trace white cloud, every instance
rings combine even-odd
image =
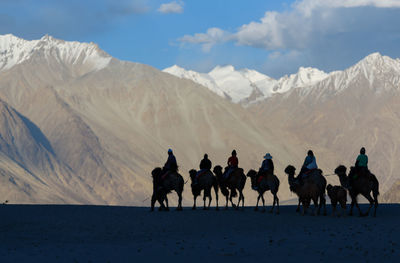
[[[177,40],[183,43],[197,44],[201,44],[204,52],[209,52],[212,47],[216,44],[226,42],[230,40],[232,36],[231,34],[218,28],[209,28],[206,33],[198,33],[192,36],[193,35],[186,35]]]
[[[300,50],[312,45],[317,41],[322,41],[329,35],[341,34],[358,30],[367,31],[370,24],[365,22],[365,13],[356,12],[356,9],[365,8],[372,8],[376,10],[386,8],[400,8],[400,0],[304,0],[297,1],[292,5],[290,10],[282,12],[268,11],[259,21],[246,24],[239,27],[237,31],[233,33],[229,33],[220,28],[211,28],[205,33],[198,33],[191,36],[187,35],[178,40],[185,43],[190,43],[201,44],[204,50],[208,50],[215,44],[229,41],[233,41],[239,45],[248,46],[270,50],[289,49],[296,49]],[[349,10],[354,11],[354,14],[348,12]]]
[[[177,13],[183,13],[184,8],[183,7],[184,5],[183,1],[178,1],[180,2],[174,1],[169,3],[163,4],[161,5],[157,11],[164,14]]]
[[[400,8],[400,0],[304,0],[294,3],[293,7],[299,11],[301,11],[304,15],[309,16],[313,13],[312,12],[321,8],[345,8],[364,7],[371,6],[369,7],[386,8]]]

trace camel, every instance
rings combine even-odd
[[[303,204],[302,216],[306,213],[309,206],[310,206],[311,200],[313,201],[315,207],[314,212],[315,215],[320,214],[320,210],[323,204],[324,208],[324,215],[326,215],[326,205],[325,194],[326,180],[319,171],[320,176],[311,174],[306,178],[303,179],[304,183],[300,185],[298,178],[294,178],[296,168],[290,164],[285,170],[285,172],[288,176],[288,181],[290,186],[290,190],[295,193],[299,198],[299,203],[298,207],[296,211],[298,211],[300,204]],[[319,207],[318,204],[318,198],[319,200]]]
[[[325,178],[321,169],[314,169],[316,170],[311,170],[305,178],[303,177],[302,181],[304,182],[308,182],[315,183],[318,187],[320,195],[319,194],[319,199],[318,216],[320,213],[320,211],[323,205],[324,211],[323,215],[327,215],[326,208],[326,204],[325,191],[327,184],[327,182]],[[300,208],[300,199],[298,205],[296,212],[299,212]]]
[[[265,212],[265,201],[263,196],[266,191],[270,190],[273,195],[274,199],[273,201],[273,205],[270,211],[270,213],[272,213],[276,204],[277,205],[277,209],[276,213],[279,214],[279,200],[277,196],[277,193],[279,189],[280,182],[276,175],[270,174],[268,174],[262,175],[262,178],[260,182],[257,182],[258,173],[254,170],[251,169],[247,174],[248,175],[246,176],[251,178],[252,188],[256,187],[254,186],[258,186],[258,187],[257,191],[259,195],[258,196],[256,205],[255,209],[257,212],[260,198],[261,198],[263,205],[263,212]]]
[[[193,169],[189,171],[189,172],[192,183],[192,185],[191,183],[192,193],[194,197],[194,204],[192,209],[195,210],[196,208],[196,200],[199,195],[200,195],[202,190],[204,191],[203,196],[204,205],[203,209],[205,210],[209,209],[212,200],[211,191],[213,187],[216,195],[216,210],[219,210],[218,203],[218,183],[216,178],[212,172],[208,170],[203,173],[197,180],[197,184],[193,184],[197,174],[196,170]],[[206,207],[206,199],[208,196],[209,200],[208,207]]]
[[[224,179],[221,166],[219,165],[214,167],[213,171],[217,178],[218,184],[220,188],[222,193],[226,198],[226,204],[225,208],[228,209],[228,198],[231,203],[233,208],[237,209],[238,211],[240,203],[242,200],[242,209],[244,209],[244,200],[243,189],[245,185],[247,179],[244,173],[242,168],[238,168],[230,174],[229,179]],[[237,196],[237,191],[239,192],[239,196],[237,205],[233,204],[232,198]]]
[[[180,211],[182,210],[182,194],[184,186],[184,180],[182,176],[177,172],[172,172],[167,175],[165,179],[161,180],[162,172],[162,168],[158,167],[153,169],[152,173],[153,181],[153,192],[151,200],[151,211],[153,211],[156,200],[160,203],[160,210],[169,210],[168,203],[167,194],[174,190],[178,196],[178,205],[177,210]],[[164,199],[166,202],[166,208],[163,203]]]
[[[363,173],[357,172],[353,166],[350,171],[349,176],[347,176],[346,172],[347,168],[341,164],[335,169],[334,173],[338,175],[341,185],[348,190],[351,198],[350,217],[353,213],[353,208],[355,204],[358,209],[360,216],[368,216],[371,208],[374,206],[374,212],[373,216],[376,217],[376,212],[378,205],[379,183],[375,175],[371,173]],[[370,205],[366,213],[362,213],[357,201],[357,196],[360,194],[365,197],[370,203]],[[371,196],[371,190],[373,195],[373,199]],[[350,178],[354,178],[351,181]]]
[[[334,217],[336,214],[336,208],[338,201],[342,209],[342,213],[338,216],[345,216],[346,212],[347,192],[342,186],[333,186],[329,184],[327,188],[328,195],[331,200],[332,210],[332,216]]]

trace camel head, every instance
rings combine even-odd
[[[246,176],[252,178],[256,176],[257,174],[258,173],[254,170],[253,169],[249,170]]]
[[[220,176],[222,175],[222,167],[219,165],[218,165],[214,167],[213,171],[215,175]]]
[[[285,169],[284,171],[287,175],[292,176],[296,175],[295,174],[296,168],[294,166],[290,165],[288,165]]]
[[[329,196],[330,191],[331,192],[333,188],[333,186],[331,184],[328,184],[326,188],[327,190]]]
[[[334,171],[334,173],[338,175],[339,177],[346,176],[346,174],[347,168],[343,165],[339,165]]]
[[[197,171],[193,169],[192,168],[189,172],[190,177],[193,182],[196,176],[197,172]]]
[[[256,182],[257,172],[255,170],[251,169],[252,170],[249,170],[246,176],[251,178],[251,183],[253,188],[256,184]]]

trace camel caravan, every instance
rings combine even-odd
[[[336,207],[339,202],[342,211],[337,216],[345,216],[348,193],[351,199],[351,203],[349,215],[353,215],[353,206],[357,207],[360,216],[368,216],[374,206],[373,216],[375,216],[378,205],[379,183],[375,175],[368,170],[368,157],[363,146],[355,162],[355,166],[350,168],[350,172],[347,175],[347,168],[340,164],[333,173],[339,177],[340,185],[327,185],[327,181],[321,169],[319,169],[313,152],[309,150],[300,171],[296,177],[296,168],[289,164],[284,171],[288,178],[290,190],[298,196],[298,205],[296,211],[305,215],[313,202],[314,205],[312,215],[320,215],[322,210],[323,215],[327,215],[325,194],[327,193],[331,201],[332,209],[332,216],[336,216]],[[269,190],[273,196],[273,203],[269,212],[279,214],[279,199],[277,195],[280,184],[278,177],[274,174],[274,166],[271,154],[267,153],[258,171],[251,169],[245,174],[244,170],[238,166],[237,151],[233,150],[225,168],[219,165],[213,166],[206,153],[201,161],[199,170],[193,169],[189,171],[191,189],[193,196],[193,211],[197,208],[196,201],[203,191],[203,210],[209,210],[212,200],[212,192],[215,191],[215,198],[216,210],[219,210],[219,189],[225,198],[225,209],[229,208],[229,202],[233,208],[237,210],[244,207],[245,200],[243,192],[248,177],[251,182],[251,188],[258,193],[255,210],[259,210],[259,201],[262,200],[262,211],[266,212],[264,194]],[[177,162],[172,150],[168,149],[168,159],[163,168],[158,167],[152,171],[153,185],[153,193],[151,199],[151,211],[153,211],[157,201],[160,205],[159,210],[169,211],[168,194],[175,190],[178,196],[178,205],[177,210],[182,210],[182,195],[185,183],[183,177],[179,174]],[[360,194],[366,198],[370,204],[367,211],[363,214],[356,199]],[[237,204],[233,199],[237,197]]]

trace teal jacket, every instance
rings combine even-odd
[[[359,156],[357,157],[355,166],[358,167],[367,167],[368,165],[368,156],[364,154],[359,154],[361,155],[357,155]]]

